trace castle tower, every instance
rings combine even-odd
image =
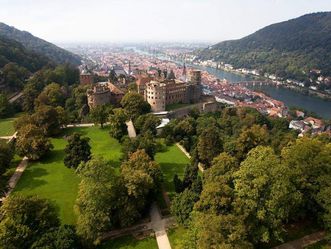
[[[186,65],[184,61],[182,76],[185,83],[186,81],[187,83],[187,74]]]
[[[94,83],[94,78],[93,74],[89,73],[81,73],[80,76],[80,84],[85,85],[90,85]]]
[[[191,83],[198,85],[201,85],[201,71],[199,70],[193,70],[191,73]]]
[[[145,101],[147,101],[151,106],[151,108],[153,112],[157,112],[164,111],[166,106],[166,84],[155,81],[151,81],[151,82],[146,84],[145,94],[144,95]]]

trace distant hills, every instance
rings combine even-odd
[[[79,56],[72,53],[44,40],[34,36],[28,32],[19,30],[13,27],[7,25],[3,23],[0,23],[0,38],[6,38],[9,40],[13,40],[22,44],[26,49],[31,51],[41,56],[48,57],[49,59],[57,64],[61,64],[68,63],[75,65],[79,65],[81,60]]]
[[[315,69],[321,70],[323,76],[331,76],[331,12],[322,12],[302,16],[298,18],[268,26],[248,36],[238,40],[225,41],[212,46],[203,50],[197,51],[197,60],[207,60],[211,59],[231,64],[237,68],[259,69],[263,72],[275,74],[280,77],[301,80],[307,80],[310,70]]]

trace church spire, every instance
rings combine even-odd
[[[187,73],[185,61],[184,62],[182,76],[185,82],[187,81]]]

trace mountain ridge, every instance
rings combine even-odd
[[[59,64],[69,63],[78,66],[81,62],[81,58],[79,56],[59,47],[47,41],[33,35],[29,32],[20,30],[1,22],[0,23],[0,35],[8,39],[14,40],[20,43],[29,50],[31,50],[36,53],[40,55],[48,57],[56,63]]]
[[[272,73],[285,78],[294,78],[300,80],[307,80],[307,75],[311,69],[320,69],[324,75],[331,76],[331,12],[319,12],[317,13],[307,14],[297,18],[282,22],[269,25],[241,39],[220,42],[201,51],[197,51],[197,60],[205,60],[212,59],[216,61],[222,61],[233,65],[237,68],[259,69],[263,72]]]

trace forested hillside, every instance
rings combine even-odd
[[[32,72],[36,71],[41,68],[45,65],[51,61],[46,57],[35,53],[27,49],[20,43],[10,39],[5,38],[0,35],[0,68],[3,68],[7,64],[11,62],[16,63],[21,66]]]
[[[260,30],[255,33],[241,39],[222,42],[198,52],[198,59],[203,60],[212,59],[216,61],[222,61],[233,65],[237,68],[259,69],[263,72],[273,73],[280,77],[289,78],[294,78],[300,80],[306,80],[311,69],[318,69],[322,71],[322,75],[327,76],[331,76],[331,12],[324,12],[305,15],[301,17],[280,23],[271,25]]]
[[[11,27],[3,23],[0,23],[0,36],[15,40],[21,44],[28,49],[33,51],[38,54],[49,57],[50,59],[59,64],[68,63],[76,65],[79,65],[81,59],[80,57],[53,44],[34,36],[28,32],[19,30],[13,27]]]

